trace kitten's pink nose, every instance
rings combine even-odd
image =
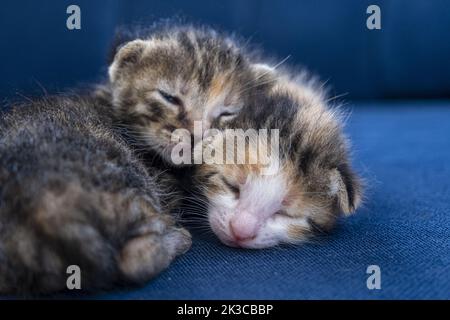
[[[230,222],[230,230],[232,234],[236,241],[243,241],[252,239],[256,237],[258,229],[258,221],[255,216],[245,212],[243,213],[238,213],[234,215]]]

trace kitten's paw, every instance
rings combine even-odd
[[[146,231],[148,233],[142,233],[132,238],[126,242],[121,251],[118,264],[121,271],[127,280],[137,283],[141,283],[149,280],[168,267],[173,260],[179,255],[184,253],[191,247],[191,237],[188,231],[182,228],[175,226],[170,220],[158,219],[150,225],[139,228],[141,232]]]
[[[178,227],[171,227],[168,231],[164,236],[164,242],[167,249],[170,254],[175,257],[182,254],[186,253],[190,249],[192,242],[190,233],[186,229]]]

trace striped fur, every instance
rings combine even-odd
[[[114,127],[110,108],[88,97],[71,96],[67,97],[48,97],[14,106],[0,118],[0,294],[23,294],[48,293],[66,289],[67,271],[68,265],[78,265],[81,269],[81,283],[83,291],[110,287],[120,284],[142,284],[166,268],[176,256],[186,251],[190,245],[189,233],[176,225],[160,195],[169,193],[170,179],[158,168],[144,166]]]

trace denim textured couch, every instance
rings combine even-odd
[[[368,187],[365,204],[354,216],[341,220],[333,233],[321,236],[302,246],[253,251],[234,249],[223,246],[212,236],[194,233],[194,247],[157,278],[142,288],[99,294],[88,298],[187,299],[344,299],[450,299],[450,99],[450,57],[450,4],[444,0],[313,1],[232,0],[228,1],[120,1],[116,0],[96,1],[2,1],[0,14],[0,71],[0,97],[8,100],[42,93],[43,87],[49,92],[56,92],[101,80],[105,76],[107,52],[116,26],[136,23],[149,24],[161,18],[178,15],[190,21],[205,23],[240,34],[259,44],[269,53],[282,59],[290,54],[289,63],[305,65],[332,86],[331,94],[348,94],[343,98],[351,112],[346,129],[353,142],[355,164],[365,179]],[[82,30],[70,31],[66,28],[66,7],[71,4],[79,4],[82,14]],[[371,3],[381,7],[382,30],[367,30],[366,25],[366,9]],[[369,265],[378,265],[381,271],[381,290],[369,290],[365,282],[369,276],[366,272]]]

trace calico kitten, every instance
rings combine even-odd
[[[247,159],[245,164],[203,164],[198,169],[196,179],[208,202],[207,217],[210,226],[219,239],[226,245],[247,248],[262,248],[274,246],[283,243],[298,243],[306,239],[315,232],[330,230],[340,213],[350,214],[359,206],[361,198],[361,182],[351,168],[349,158],[348,143],[342,132],[340,116],[328,107],[323,93],[313,85],[301,79],[295,79],[287,73],[276,71],[264,65],[257,65],[258,69],[265,70],[264,77],[274,79],[269,89],[263,94],[255,95],[253,101],[243,108],[240,114],[223,128],[262,129],[279,129],[279,157],[270,157],[270,162],[263,165],[258,157],[258,144],[254,141],[250,141],[245,150]],[[213,150],[221,150],[228,142],[230,148],[218,157],[225,159],[226,152],[236,149],[235,142],[226,141],[217,135],[211,142]],[[271,150],[272,145],[270,136],[263,145]],[[249,155],[259,160],[249,165]],[[264,173],[271,166],[276,169],[270,174]]]
[[[203,121],[202,135],[208,128],[281,128],[282,160],[280,173],[271,178],[262,175],[258,166],[201,165],[196,180],[202,190],[206,188],[206,196],[209,201],[209,221],[214,231],[225,243],[245,247],[263,247],[285,242],[297,242],[316,229],[329,229],[340,211],[348,213],[358,206],[360,195],[360,182],[349,166],[347,141],[342,134],[338,117],[328,110],[323,93],[299,79],[292,79],[288,71],[278,71],[258,61],[257,55],[240,47],[238,42],[205,28],[181,27],[169,27],[126,43],[119,48],[109,69],[110,82],[107,87],[116,115],[143,140],[145,146],[153,149],[171,164],[171,152],[176,143],[171,141],[171,134],[175,129],[187,128],[192,134],[194,121]],[[242,205],[254,213],[239,215],[234,213],[240,210]],[[240,183],[245,185],[248,176],[251,182],[241,195]],[[268,182],[278,183],[274,189],[266,188]],[[238,221],[231,227],[232,215]],[[257,153],[252,147],[246,152]],[[267,230],[264,226],[271,221]],[[260,218],[258,211],[263,213]]]
[[[174,219],[167,213],[171,210],[161,202],[162,196],[170,194],[171,178],[158,168],[146,168],[134,154],[114,127],[110,108],[88,97],[71,96],[67,97],[49,97],[15,106],[8,112],[0,115],[0,293],[19,294],[47,293],[65,289],[68,275],[65,271],[69,265],[78,265],[81,270],[81,285],[83,290],[106,288],[119,284],[141,284],[157,274],[169,265],[172,260],[190,247],[191,242],[189,233],[176,225]]]
[[[170,139],[174,130],[184,128],[194,135],[194,121],[201,121],[202,129],[200,135],[209,127],[221,125],[235,117],[243,105],[251,87],[253,93],[264,86],[255,76],[249,60],[251,54],[243,49],[236,40],[204,27],[180,26],[165,25],[130,41],[126,41],[118,47],[112,63],[109,68],[109,81],[103,94],[109,94],[117,116],[136,135],[145,146],[153,149],[169,163],[171,163],[171,151],[177,142]]]

